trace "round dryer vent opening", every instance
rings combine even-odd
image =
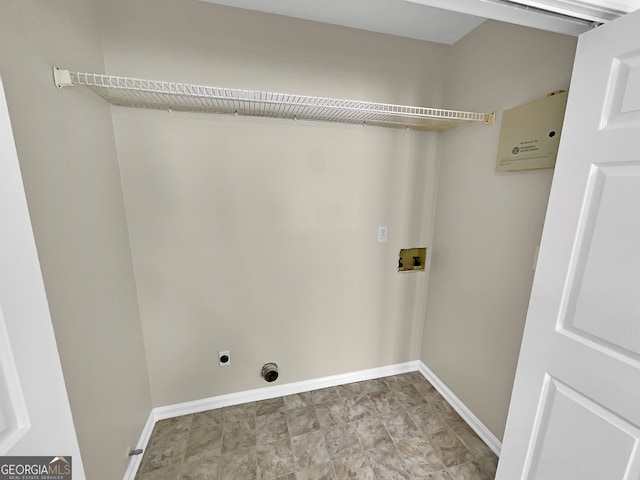
[[[272,382],[277,379],[279,374],[278,372],[278,368],[277,364],[273,363],[266,363],[262,368],[262,375],[264,379],[268,382]]]

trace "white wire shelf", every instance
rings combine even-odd
[[[54,68],[54,80],[58,88],[75,85],[85,85],[111,104],[119,106],[187,112],[198,112],[319,121],[432,131],[444,131],[466,123],[476,123],[493,124],[494,113],[480,113],[342,99],[226,88],[151,80],[100,74],[74,72]]]

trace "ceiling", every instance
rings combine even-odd
[[[596,25],[610,21],[626,13],[640,8],[640,0],[426,0],[200,0],[207,2],[365,30],[451,45],[475,28],[486,19],[494,19],[576,36],[592,28]]]

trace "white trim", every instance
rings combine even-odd
[[[154,408],[150,413],[137,444],[135,448],[145,450],[151,436],[155,424],[159,419],[154,413]],[[129,464],[122,480],[134,480],[141,462],[143,455],[139,455],[131,456]]]
[[[297,382],[211,397],[198,400],[154,408],[150,413],[136,448],[146,449],[150,437],[154,426],[157,421],[184,415],[250,402],[257,401],[351,383],[416,371],[418,370],[418,360],[404,363],[364,370]],[[133,480],[139,467],[142,455],[138,455],[132,458],[122,480]]]
[[[25,399],[7,329],[1,303],[0,306],[0,388],[0,424],[0,455],[5,455],[27,432],[31,428],[31,424]]]
[[[524,4],[535,8],[573,17],[601,23],[609,22],[634,10],[631,5],[623,5],[622,2],[611,2],[604,0],[599,0],[598,2],[578,0],[518,0],[514,3],[520,4]]]
[[[234,393],[166,406],[154,408],[153,411],[159,420],[250,402],[257,401],[289,395],[340,385],[409,372],[418,370],[417,360],[405,363],[336,375],[280,385]]]
[[[420,372],[469,425],[496,455],[500,455],[501,443],[488,429],[433,372],[420,360],[398,364],[297,382],[211,397],[193,401],[159,407],[152,409],[136,448],[146,449],[149,440],[154,426],[157,421],[184,415],[250,402],[257,401],[351,383],[416,371]],[[134,480],[143,455],[139,455],[132,458],[125,474],[123,480]]]
[[[593,29],[593,25],[587,20],[558,15],[551,12],[526,7],[510,0],[403,0],[409,2],[444,9],[483,18],[487,18],[568,35],[576,36]]]
[[[501,442],[472,412],[423,362],[418,360],[418,370],[434,387],[462,418],[487,445],[497,456],[500,456],[501,446]]]
[[[33,233],[7,102],[7,96],[0,77],[0,239],[0,304],[2,320],[0,366],[0,410],[4,418],[0,443],[0,455],[46,454],[56,452],[73,457],[73,476],[75,480],[86,480],[85,473],[67,392]]]

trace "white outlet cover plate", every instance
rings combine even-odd
[[[381,225],[377,227],[377,239],[378,243],[382,243],[387,242],[388,234],[388,227],[385,225]]]

